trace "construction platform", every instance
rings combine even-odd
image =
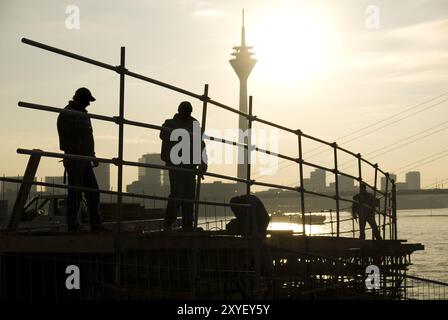
[[[281,232],[273,232],[263,239],[230,235],[222,231],[206,231],[193,233],[177,232],[154,232],[147,234],[121,233],[119,238],[112,233],[97,234],[91,233],[70,234],[64,233],[0,233],[0,298],[5,299],[29,298],[84,299],[111,298],[126,299],[195,299],[199,298],[216,299],[318,299],[379,297],[389,299],[400,299],[405,293],[402,284],[407,269],[411,262],[410,257],[413,252],[424,249],[422,244],[409,244],[405,241],[389,240],[376,241],[345,238],[294,235]],[[365,286],[366,266],[374,264],[381,269],[381,290],[368,291]],[[69,291],[65,288],[66,270],[67,265],[78,265],[81,275],[81,289]]]

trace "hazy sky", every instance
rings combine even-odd
[[[422,171],[422,187],[448,177],[448,156],[426,164],[424,158],[448,149],[448,102],[431,106],[448,98],[448,94],[394,118],[396,113],[448,92],[448,2],[444,0],[424,0],[364,1],[360,0],[296,1],[196,1],[192,0],[140,1],[0,1],[1,88],[0,131],[3,145],[0,160],[0,173],[15,175],[24,173],[27,157],[15,154],[17,148],[38,148],[50,151],[58,151],[56,115],[17,107],[18,100],[60,107],[64,107],[76,88],[87,85],[98,100],[88,110],[98,114],[118,115],[118,74],[22,44],[19,39],[25,37],[115,65],[119,64],[120,46],[126,46],[126,63],[130,70],[200,93],[205,83],[210,84],[210,97],[237,108],[238,98],[238,80],[228,62],[233,46],[240,44],[241,8],[246,8],[246,35],[248,44],[253,46],[258,61],[249,80],[249,91],[254,97],[254,111],[256,115],[331,141],[337,140],[348,149],[361,153],[387,171],[398,173],[398,180],[403,180],[406,169]],[[178,104],[185,97],[137,80],[126,78],[126,118],[158,124],[174,114]],[[127,127],[125,131],[125,159],[136,161],[142,154],[161,150],[158,132]],[[93,121],[97,154],[104,157],[116,156],[117,126]],[[237,117],[211,106],[206,128],[222,130],[237,126]],[[263,179],[267,181],[297,185],[297,169],[292,166]],[[80,8],[80,30],[66,28],[66,7],[74,4]],[[62,166],[55,160],[44,160],[39,170],[38,176],[62,175]],[[297,156],[297,142],[295,138],[281,133],[279,146],[282,153]],[[210,171],[236,174],[236,165],[210,166]],[[330,153],[324,153],[312,159],[328,166],[331,162]],[[379,9],[378,29],[372,27],[372,5]],[[339,138],[379,121],[383,122],[344,140]],[[125,184],[137,178],[137,170],[126,169]],[[200,119],[201,102],[191,100],[195,109],[194,115]],[[361,139],[347,141],[363,133],[368,133]],[[313,145],[307,143],[305,151],[312,149]],[[379,128],[395,120],[395,124]],[[419,139],[400,148],[395,147]]]

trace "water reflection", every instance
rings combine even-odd
[[[325,221],[320,224],[305,224],[305,233],[308,235],[316,235],[329,236],[336,234],[336,212],[314,212],[312,213],[307,213],[307,216],[312,215],[321,216],[325,216]],[[303,233],[303,228],[302,223],[286,222],[271,221],[268,227],[268,230],[280,230],[284,231],[286,230],[290,230],[294,233]],[[353,222],[351,218],[351,212],[344,211],[340,213],[340,232],[345,232],[346,236],[350,236],[346,233],[353,230]],[[295,213],[289,213],[286,215],[295,215]]]
[[[336,235],[336,212],[313,212],[312,215],[321,215],[325,216],[325,221],[321,224],[306,224],[305,229],[305,233],[308,235],[318,235],[327,236]],[[226,217],[218,216],[213,218],[201,217],[200,216],[198,225],[207,230],[225,230],[225,227],[232,217]],[[268,230],[272,230],[285,231],[289,230],[295,233],[302,233],[303,227],[300,219],[298,223],[291,219],[292,220],[280,221],[271,221],[268,227]],[[350,212],[344,211],[340,211],[340,230],[341,236],[351,237],[353,228],[358,229],[357,223],[354,223]],[[287,215],[295,216],[298,213],[288,213]],[[308,216],[311,213],[307,213]]]

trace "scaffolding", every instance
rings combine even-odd
[[[359,277],[364,276],[364,268],[376,251],[380,260],[376,259],[385,272],[394,272],[393,279],[383,283],[394,283],[404,277],[411,252],[422,249],[422,245],[407,245],[398,240],[397,229],[396,191],[395,181],[375,164],[333,142],[329,142],[260,118],[253,114],[253,97],[249,96],[249,114],[245,113],[212,99],[208,94],[209,86],[205,84],[203,93],[198,94],[128,70],[125,62],[125,48],[121,47],[119,65],[115,66],[24,38],[25,44],[118,73],[120,83],[118,116],[107,116],[93,113],[81,114],[90,118],[116,124],[119,128],[117,157],[111,159],[18,148],[17,153],[30,156],[23,179],[0,178],[1,181],[21,183],[13,211],[5,228],[0,233],[0,253],[1,297],[19,298],[24,294],[29,298],[35,295],[47,297],[70,298],[70,294],[61,289],[60,269],[70,263],[85,266],[89,271],[84,280],[90,290],[75,294],[77,298],[113,297],[118,298],[196,298],[201,297],[238,298],[307,298],[307,291],[314,290],[314,297],[335,297],[325,289],[326,295],[316,295],[315,293],[330,284],[344,287],[335,291],[362,297],[366,290],[359,286]],[[202,132],[205,140],[218,142],[244,149],[248,160],[246,179],[222,174],[126,160],[123,155],[125,125],[160,131],[169,129],[156,125],[127,119],[124,102],[126,77],[137,79],[187,96],[202,102]],[[29,189],[31,185],[90,191],[86,188],[34,181],[41,157],[94,161],[115,165],[118,169],[117,191],[93,190],[116,197],[116,214],[114,218],[112,235],[70,235],[54,232],[41,234],[29,228],[25,234],[19,232],[18,226]],[[262,186],[296,192],[300,202],[302,221],[302,234],[298,237],[291,235],[261,239],[254,228],[251,236],[231,236],[222,230],[211,230],[210,224],[203,224],[200,232],[198,220],[200,206],[230,207],[230,203],[200,200],[201,175],[244,184],[246,193],[250,196],[252,186]],[[123,192],[123,166],[170,170],[187,171],[196,174],[196,199],[170,199],[194,204],[194,231],[190,233],[176,233],[167,235],[160,232],[161,222],[146,221],[146,234],[127,233],[125,227],[128,222],[122,214],[123,197],[168,201],[167,197]],[[252,144],[251,129],[246,143],[241,143],[203,134],[206,128],[207,112],[210,105],[246,118],[250,130],[255,121],[297,137],[298,158],[264,149]],[[377,241],[363,241],[355,239],[354,219],[341,219],[341,203],[351,205],[357,201],[340,196],[339,181],[341,175],[364,184],[373,191],[373,196],[382,198],[382,205],[375,213],[386,246],[380,250],[376,245]],[[260,152],[295,163],[299,169],[298,188],[255,180],[251,174],[251,152]],[[330,220],[332,231],[330,237],[310,237],[306,232],[305,194],[326,198],[335,201],[335,220]],[[304,187],[304,166],[323,170],[335,177],[335,194],[331,195],[308,190]],[[326,167],[304,160],[302,143],[305,139],[330,147],[333,151],[333,167]],[[358,175],[354,176],[340,170],[337,163],[342,152],[358,162]],[[79,115],[80,112],[20,101],[19,107],[62,114]],[[28,293],[8,282],[24,275],[34,284]],[[312,249],[323,245],[327,247],[338,247],[338,257],[329,257],[324,251]],[[374,169],[374,182],[369,185],[363,175],[363,165]],[[252,225],[256,225],[255,207],[247,204],[239,204],[251,212]],[[380,174],[386,178],[385,190],[379,190],[377,182]],[[335,264],[342,267],[340,273],[328,273]],[[342,222],[351,222],[351,230],[341,230]],[[50,267],[53,278],[42,276]],[[405,297],[396,290],[392,298]],[[321,265],[319,273],[312,271],[317,265]],[[222,221],[215,221],[214,229],[219,222],[223,226]],[[359,248],[354,254],[352,248]],[[345,268],[351,263],[353,268]]]

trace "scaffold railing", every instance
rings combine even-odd
[[[306,228],[305,195],[311,195],[327,198],[335,201],[336,229],[332,234],[339,238],[342,234],[355,233],[353,218],[349,219],[342,219],[340,215],[342,202],[350,205],[357,202],[352,199],[342,197],[340,192],[339,177],[343,176],[365,184],[372,190],[375,197],[379,196],[384,199],[382,207],[376,210],[378,225],[382,231],[383,238],[397,239],[396,190],[395,183],[388,173],[380,169],[377,164],[372,163],[362,157],[360,153],[355,153],[340,146],[334,142],[329,142],[307,134],[299,130],[286,127],[258,117],[253,114],[253,98],[249,96],[249,113],[245,113],[215,100],[210,97],[208,93],[209,85],[204,85],[204,92],[200,94],[127,70],[125,63],[125,48],[121,47],[119,65],[115,66],[41,43],[23,37],[22,42],[28,45],[118,73],[120,82],[119,106],[118,115],[112,117],[92,113],[82,114],[92,119],[114,123],[119,126],[118,143],[118,152],[115,158],[97,158],[36,150],[17,149],[17,153],[39,158],[46,157],[64,159],[72,159],[95,160],[101,163],[107,163],[115,165],[118,169],[117,182],[117,191],[101,190],[96,191],[116,196],[118,212],[116,232],[120,233],[122,220],[120,208],[123,203],[123,197],[130,197],[168,201],[168,197],[162,197],[143,194],[134,194],[123,191],[123,166],[129,166],[168,170],[190,170],[176,167],[125,160],[123,156],[124,144],[124,126],[128,125],[155,130],[167,130],[167,128],[152,124],[127,119],[125,115],[125,106],[124,101],[126,77],[138,79],[155,85],[196,99],[202,102],[202,133],[206,130],[207,110],[210,105],[217,107],[247,119],[249,129],[256,122],[281,130],[293,135],[297,138],[298,157],[293,157],[252,145],[251,130],[248,131],[248,138],[246,143],[210,136],[204,134],[204,139],[243,148],[247,156],[247,175],[246,179],[210,172],[203,173],[207,176],[229,181],[245,184],[247,194],[251,194],[251,186],[258,186],[275,188],[297,192],[299,198],[302,218],[302,233],[306,236]],[[296,163],[299,169],[298,187],[294,187],[255,180],[251,175],[251,152],[260,152]],[[333,175],[335,182],[335,194],[331,195],[307,189],[304,184],[304,166],[322,170]],[[303,154],[303,143],[305,139],[330,147],[333,151],[333,167],[326,167],[306,160]],[[201,179],[197,178],[196,199],[176,199],[185,202],[195,202],[195,213],[194,226],[198,225],[199,205],[231,206],[227,203],[200,201]],[[358,175],[354,176],[339,169],[337,160],[341,153],[352,157],[358,162]],[[18,102],[19,107],[63,114],[79,114],[74,111],[26,102]],[[363,164],[374,169],[374,180],[372,184],[368,183],[363,175]],[[378,179],[380,174],[386,178],[385,191],[378,189]],[[341,223],[351,220],[353,228],[349,232],[341,230]],[[54,187],[65,189],[72,188],[87,190],[82,188],[55,184],[50,184]],[[21,181],[25,184],[50,185],[36,182],[32,176],[28,181]],[[6,230],[10,230],[17,226],[9,224]],[[201,173],[196,170],[191,170],[198,177]],[[8,178],[0,178],[4,182]],[[257,215],[252,215],[254,220]],[[331,224],[333,230],[333,218]]]

